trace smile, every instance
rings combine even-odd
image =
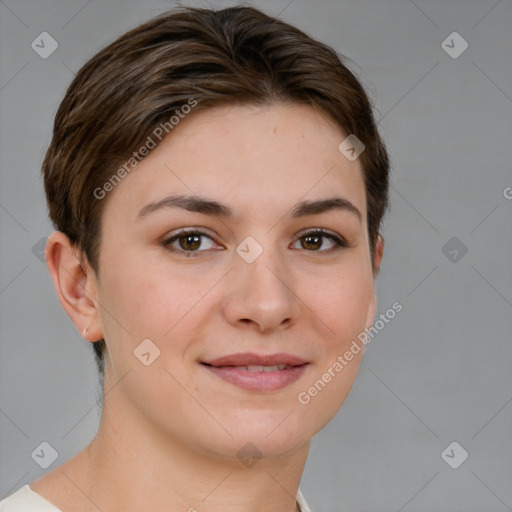
[[[203,367],[221,379],[243,389],[256,392],[267,392],[279,390],[297,381],[304,372],[309,363],[303,359],[289,354],[258,355],[250,353],[236,354],[201,363]]]
[[[289,366],[282,364],[270,366],[257,365],[237,366],[231,367],[235,369],[245,370],[251,372],[273,372],[290,368]]]

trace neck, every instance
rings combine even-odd
[[[246,466],[238,459],[225,457],[188,446],[168,434],[164,435],[152,427],[127,415],[125,411],[117,410],[105,403],[98,433],[87,449],[85,476],[86,494],[98,509],[111,511],[168,510],[223,512],[297,512],[296,496],[309,449],[309,442],[280,458],[262,458],[250,466]]]

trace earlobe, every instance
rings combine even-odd
[[[60,302],[62,306],[81,335],[89,341],[96,341],[103,338],[100,320],[96,278],[94,271],[89,267],[81,264],[76,247],[72,245],[68,237],[60,231],[55,231],[48,239],[45,251],[46,262]]]

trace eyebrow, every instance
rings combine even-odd
[[[173,196],[169,196],[157,201],[146,204],[139,212],[137,219],[140,219],[155,211],[165,208],[180,208],[188,211],[200,213],[213,216],[226,217],[233,217],[233,213],[230,208],[216,201],[207,199],[194,195],[177,195]]]
[[[325,199],[313,201],[303,201],[297,204],[293,209],[291,213],[291,218],[297,218],[309,215],[319,214],[333,210],[339,210],[346,211],[355,215],[361,223],[362,219],[362,215],[359,209],[351,202],[348,199],[340,197],[333,197]]]
[[[139,212],[137,218],[138,220],[148,216],[151,213],[166,208],[178,208],[207,215],[228,218],[234,218],[233,212],[229,207],[218,202],[195,195],[175,195],[166,197],[160,200],[146,204]],[[346,211],[355,215],[361,223],[362,215],[359,209],[351,202],[348,199],[340,197],[333,197],[325,199],[310,201],[303,201],[294,206],[289,215],[293,218],[298,218],[310,215],[315,215],[334,210]]]

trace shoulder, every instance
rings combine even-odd
[[[27,484],[0,502],[0,512],[61,512],[59,509],[31,489],[29,485]]]
[[[311,512],[311,510],[308,505],[300,489],[299,487],[299,489],[296,496],[297,503],[299,506],[300,512]],[[1,509],[0,512],[2,512]]]

